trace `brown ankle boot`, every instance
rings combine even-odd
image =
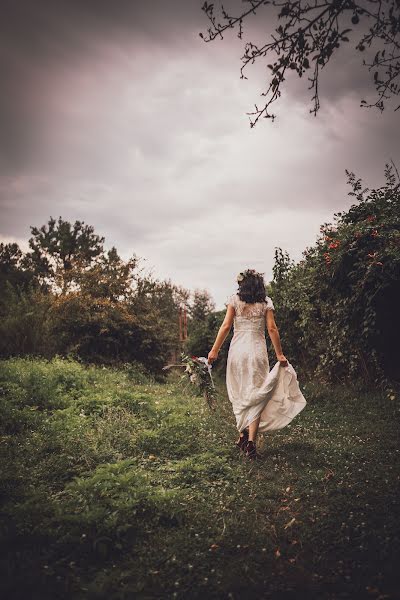
[[[245,451],[248,440],[248,436],[249,434],[247,430],[245,428],[242,433],[244,433],[243,434],[238,442],[236,442],[236,445],[240,450]]]
[[[248,440],[245,449],[246,457],[251,460],[254,460],[258,458],[257,452],[256,449],[256,444],[253,440]]]

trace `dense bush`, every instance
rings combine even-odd
[[[331,380],[363,379],[368,383],[389,379],[400,380],[396,333],[400,328],[400,314],[398,310],[400,303],[400,185],[396,183],[391,168],[386,168],[386,185],[374,190],[362,189],[362,184],[352,173],[348,173],[348,179],[357,202],[346,213],[335,213],[335,224],[323,223],[316,244],[304,251],[302,260],[296,265],[282,249],[276,249],[273,281],[269,287],[277,309],[277,314],[285,351],[290,359],[297,362],[308,374]]]
[[[14,285],[9,281],[5,281],[0,294],[0,356],[10,356],[30,354],[48,357],[54,355],[57,350],[57,341],[52,332],[53,324],[50,310],[52,302],[52,297],[33,285],[29,285],[24,288],[18,285]]]

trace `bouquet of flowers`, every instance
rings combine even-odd
[[[216,390],[211,373],[212,366],[205,357],[189,356],[182,353],[181,356],[182,363],[185,368],[185,373],[182,377],[188,377],[191,384],[195,386],[199,394],[203,395],[211,411],[215,409],[216,394]]]

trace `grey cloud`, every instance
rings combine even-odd
[[[183,51],[196,30],[201,28],[204,20],[198,0],[167,2],[160,0],[152,0],[150,12],[148,3],[131,0],[119,0],[113,3],[106,0],[39,0],[33,3],[28,0],[4,0],[2,4],[2,18],[0,22],[0,75],[5,91],[0,98],[0,126],[2,133],[0,145],[0,167],[10,172],[14,164],[18,167],[25,166],[35,153],[39,122],[46,115],[48,104],[46,97],[47,89],[55,85],[65,69],[78,70],[89,63],[101,60],[101,47],[113,46],[123,54],[124,49],[134,56],[136,47],[140,54],[150,56],[165,53],[165,46],[170,53]]]
[[[208,286],[220,306],[232,287],[237,270],[253,265],[271,277],[274,246],[284,246],[296,259],[315,238],[321,223],[332,218],[333,212],[345,209],[353,200],[347,197],[344,168],[352,169],[371,187],[383,181],[383,164],[392,157],[399,161],[398,134],[398,113],[379,114],[358,109],[358,101],[351,76],[342,74],[340,61],[325,72],[323,102],[317,119],[309,115],[309,92],[292,81],[276,107],[279,118],[274,124],[263,120],[251,131],[245,113],[257,101],[263,78],[259,70],[249,74],[249,81],[239,80],[241,44],[234,36],[205,45],[196,34],[206,26],[200,1],[151,3],[125,2],[75,2],[6,3],[0,67],[9,92],[0,99],[0,119],[4,125],[0,153],[1,238],[28,239],[30,226],[45,224],[50,215],[85,221],[126,257],[134,252],[146,258],[159,274],[191,288]]]

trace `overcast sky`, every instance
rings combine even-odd
[[[220,309],[228,295],[236,290],[235,275],[248,266],[264,272],[267,281],[272,278],[274,247],[282,247],[297,261],[305,248],[315,242],[321,224],[332,220],[335,212],[346,210],[353,201],[347,194],[345,168],[354,171],[370,188],[384,184],[383,167],[391,159],[400,164],[399,139],[400,112],[360,109],[360,98],[373,99],[367,70],[360,68],[361,59],[345,51],[321,74],[321,109],[316,117],[310,114],[311,95],[306,82],[294,76],[280,101],[274,105],[277,121],[262,120],[251,130],[247,114],[260,99],[266,69],[250,69],[247,81],[239,79],[243,45],[232,32],[223,40],[206,43],[198,36],[208,28],[201,0],[159,1],[28,1],[3,0],[0,30],[0,75],[2,83],[0,102],[0,195],[1,207],[0,242],[16,241],[26,251],[31,227],[45,224],[51,216],[93,225],[97,234],[104,236],[107,249],[114,245],[122,256],[140,255],[155,274],[191,289],[207,287]],[[260,13],[250,24],[255,36],[268,28],[268,13]]]

